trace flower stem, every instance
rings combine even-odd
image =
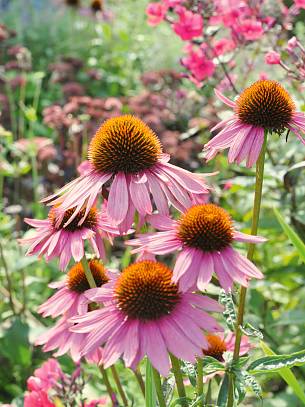
[[[264,175],[264,167],[267,143],[267,132],[265,132],[264,138],[264,142],[258,160],[256,164],[256,179],[254,201],[252,222],[251,231],[251,235],[257,235],[258,226],[261,204],[262,194],[262,190]],[[242,332],[240,328],[243,324],[246,297],[247,289],[246,287],[241,286],[240,291],[238,311],[236,325],[235,337],[236,336],[233,356],[233,360],[237,362],[239,358],[240,347],[242,335]],[[229,385],[228,400],[227,407],[232,407],[234,402],[234,380],[233,375],[229,375]],[[251,262],[253,259],[255,245],[251,242],[248,249],[247,257]]]
[[[81,263],[83,267],[87,280],[89,284],[90,288],[95,288],[96,286],[96,284],[90,269],[88,262],[86,258],[86,256],[83,256],[82,260],[81,258]]]
[[[174,374],[178,392],[179,398],[183,400],[181,400],[181,405],[184,407],[188,406],[188,403],[186,399],[186,394],[184,385],[183,381],[183,377],[180,368],[180,363],[178,359],[172,354],[170,354],[170,356],[172,364],[172,370]]]
[[[143,395],[145,398],[145,384],[143,378],[139,369],[138,368],[134,371],[133,372],[139,385]]]
[[[111,400],[113,406],[118,406],[118,404],[116,396],[114,391],[113,390],[108,377],[108,374],[105,369],[101,366],[99,366],[100,371],[102,375],[104,384],[105,384],[106,388]]]
[[[111,371],[115,382],[120,395],[122,399],[123,403],[124,406],[128,406],[128,401],[121,383],[116,369],[115,365],[112,365],[111,367]]]
[[[197,364],[197,397],[199,398],[203,393],[203,359],[201,358],[199,359],[198,357]],[[203,405],[203,399],[200,405]]]
[[[166,407],[166,405],[163,394],[161,382],[160,376],[157,370],[153,367],[152,368],[153,375],[155,387],[158,399],[159,405],[161,407]]]

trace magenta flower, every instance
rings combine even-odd
[[[51,402],[46,391],[42,390],[38,390],[40,391],[34,391],[26,393],[24,397],[24,407],[55,407],[55,404]]]
[[[305,132],[305,117],[304,113],[296,111],[295,105],[287,91],[277,82],[271,80],[259,80],[243,91],[234,103],[215,89],[215,92],[219,99],[229,106],[234,109],[234,115],[227,119],[222,121],[213,128],[212,131],[223,128],[217,135],[204,146],[205,159],[211,160],[219,151],[229,148],[229,152],[228,159],[229,163],[235,162],[239,164],[246,159],[246,163],[247,167],[252,167],[256,162],[259,156],[264,140],[264,131],[280,133],[281,134],[286,130],[292,130],[304,145],[305,141],[300,132]]]
[[[152,261],[142,261],[133,264],[125,269],[119,276],[106,284],[101,288],[89,290],[86,295],[90,301],[108,303],[104,308],[92,311],[79,317],[72,318],[72,322],[77,323],[71,330],[80,333],[87,333],[82,352],[84,355],[100,346],[105,344],[102,361],[105,368],[115,363],[122,354],[126,367],[134,368],[146,354],[156,369],[164,376],[168,374],[170,367],[168,356],[168,351],[182,359],[193,362],[203,347],[208,345],[201,329],[214,332],[222,330],[214,318],[204,311],[212,311],[219,312],[222,308],[216,301],[201,295],[181,292],[178,285],[172,282],[172,272],[165,264]]]
[[[235,28],[239,34],[240,32],[246,40],[253,41],[258,39],[262,37],[264,33],[264,32],[261,21],[250,19],[244,19],[242,22],[235,26]]]
[[[93,207],[88,211],[84,218],[85,209],[80,210],[75,217],[75,208],[70,209],[63,213],[59,211],[60,207],[53,207],[50,211],[47,219],[44,220],[24,218],[25,222],[37,230],[35,235],[31,237],[18,240],[21,244],[30,245],[26,255],[33,255],[37,254],[40,256],[44,255],[47,262],[55,257],[60,257],[59,266],[61,270],[65,270],[72,256],[76,262],[79,262],[84,255],[84,241],[88,240],[93,249],[96,256],[105,258],[105,252],[102,237],[105,237],[111,240],[112,235],[119,234],[118,229],[109,223],[105,211],[99,212]],[[73,215],[72,221],[67,226],[66,223]],[[83,223],[79,225],[80,219],[83,219]]]
[[[204,52],[201,48],[197,49],[190,48],[188,51],[188,56],[182,59],[182,63],[191,73],[196,83],[199,83],[205,79],[213,75],[215,70],[215,66],[213,62],[207,58]]]
[[[272,65],[275,64],[280,64],[281,60],[281,58],[280,54],[274,51],[270,51],[265,54],[265,60],[266,64]]]
[[[82,315],[88,312],[88,306],[89,302],[85,294],[90,287],[89,285],[81,263],[76,263],[67,274],[65,281],[50,284],[51,288],[56,288],[59,290],[43,304],[39,307],[38,312],[45,317],[50,316],[54,318],[63,315],[53,327],[41,335],[35,342],[36,345],[44,345],[43,350],[46,352],[56,349],[58,349],[54,355],[59,356],[69,352],[74,361],[79,361],[81,357],[81,347],[86,335],[72,332],[69,330],[73,325],[69,320],[72,316]],[[109,273],[98,260],[89,260],[89,266],[97,287],[103,286],[109,279]],[[88,359],[93,359],[97,356],[93,353],[87,355]]]
[[[126,243],[132,246],[138,246],[133,253],[145,250],[157,255],[163,255],[177,250],[181,250],[177,258],[173,272],[173,282],[179,282],[180,290],[187,291],[197,285],[199,290],[205,290],[215,271],[221,286],[227,291],[231,289],[234,281],[244,286],[248,286],[248,279],[253,278],[263,278],[262,273],[245,257],[232,248],[232,243],[236,241],[250,243],[258,243],[263,242],[267,239],[261,237],[248,235],[234,230],[231,218],[225,210],[213,204],[201,204],[189,208],[177,221],[161,215],[153,215],[148,218],[149,222],[162,232],[140,235],[138,239],[131,240]]]
[[[168,8],[165,4],[157,3],[149,3],[146,8],[146,13],[148,17],[148,24],[152,26],[156,26],[164,20]]]
[[[180,210],[191,205],[197,195],[207,194],[209,190],[200,175],[191,173],[168,163],[169,156],[162,153],[162,148],[159,140],[153,131],[139,119],[129,115],[109,119],[100,127],[90,143],[89,152],[89,159],[91,166],[91,171],[71,182],[62,188],[54,195],[43,200],[52,202],[52,204],[61,203],[60,210],[65,211],[76,208],[69,220],[66,218],[65,228],[71,223],[82,225],[97,197],[103,189],[105,193],[109,193],[107,211],[109,218],[113,224],[119,225],[119,229],[123,232],[127,231],[132,225],[136,209],[141,216],[152,213],[151,193],[154,202],[161,214],[168,214],[168,201]],[[87,210],[81,216],[80,212],[85,205]],[[72,221],[76,216],[78,221]]]
[[[179,20],[173,24],[173,28],[175,32],[182,40],[186,41],[202,35],[203,25],[203,20],[200,14],[196,14],[182,6],[178,6],[175,10],[179,17]]]

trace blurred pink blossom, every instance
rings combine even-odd
[[[281,60],[280,54],[274,51],[270,51],[265,54],[265,63],[271,65],[276,64],[280,64]]]
[[[231,51],[236,47],[236,45],[234,41],[230,39],[226,38],[223,38],[215,42],[214,47],[214,51],[216,56],[219,56]]]
[[[189,70],[196,81],[201,81],[213,75],[215,68],[215,64],[210,60],[205,57],[204,50],[200,49],[195,50],[190,48],[188,56],[182,59],[182,64]]]
[[[190,40],[201,35],[203,28],[203,20],[201,16],[192,12],[181,6],[176,8],[176,11],[179,17],[179,20],[173,24],[173,28],[176,34],[179,35],[182,40]]]
[[[246,40],[252,41],[261,38],[264,33],[263,27],[261,22],[256,20],[250,19],[244,19],[237,27],[236,25],[236,30],[243,35]]]
[[[295,5],[297,8],[301,8],[305,9],[305,0],[295,0],[294,3],[295,1]]]
[[[158,24],[162,22],[166,14],[168,8],[165,4],[157,3],[149,3],[146,9],[146,13],[148,17],[148,24],[152,26],[158,25]]]

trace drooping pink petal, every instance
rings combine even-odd
[[[239,231],[234,231],[233,234],[233,239],[240,242],[249,243],[263,243],[267,241],[268,239],[264,237],[260,236],[256,236],[243,233]]]
[[[115,224],[120,224],[124,219],[127,213],[129,201],[128,196],[128,192],[125,174],[121,172],[116,175],[111,186],[109,194],[107,209],[109,217]]]
[[[178,256],[175,265],[173,272],[173,282],[177,283],[178,281],[183,275],[185,273],[189,270],[194,258],[197,254],[197,253],[196,249],[186,248],[184,248]]]
[[[214,91],[217,97],[224,103],[230,107],[235,108],[236,104],[236,103],[225,96],[218,90],[215,87]]]

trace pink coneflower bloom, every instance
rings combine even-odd
[[[88,333],[82,348],[84,355],[100,346],[105,344],[102,361],[105,368],[115,363],[122,354],[126,367],[134,368],[146,354],[156,369],[164,376],[168,374],[170,367],[168,356],[169,351],[177,357],[191,362],[195,362],[195,356],[200,354],[202,347],[208,344],[201,329],[214,332],[223,330],[214,319],[206,311],[221,312],[221,306],[214,300],[198,294],[181,292],[178,285],[172,282],[172,272],[165,264],[152,261],[142,261],[133,264],[128,267],[116,278],[101,288],[89,290],[86,295],[90,301],[108,303],[103,309],[94,310],[80,317],[72,318],[72,322],[77,323],[71,330],[80,333]]]
[[[140,246],[132,252],[140,252],[145,250],[157,255],[162,255],[180,250],[173,272],[173,282],[179,282],[180,290],[187,291],[196,284],[199,290],[205,290],[215,271],[222,287],[227,291],[231,289],[234,281],[244,286],[248,286],[248,279],[253,278],[263,278],[262,273],[245,257],[232,248],[232,243],[236,241],[250,243],[258,243],[263,242],[267,239],[261,237],[248,235],[234,230],[232,220],[228,213],[223,209],[213,204],[199,204],[188,209],[177,221],[161,215],[153,215],[149,217],[149,222],[155,227],[163,231],[141,235],[136,239],[128,241],[127,244],[133,246]]]
[[[58,349],[54,356],[60,356],[70,351],[71,356],[74,361],[78,361],[81,356],[80,354],[82,343],[86,335],[75,333],[70,331],[70,327],[74,325],[68,320],[73,316],[85,314],[88,310],[89,302],[85,294],[90,287],[85,274],[83,267],[81,263],[76,263],[67,274],[65,281],[50,284],[51,288],[56,288],[59,290],[43,304],[39,307],[38,312],[42,314],[44,317],[51,316],[54,318],[60,315],[63,315],[55,325],[40,336],[35,343],[37,345],[44,345],[43,349],[45,352]],[[109,281],[109,277],[102,263],[97,260],[90,260],[88,264],[97,287],[101,286]],[[92,354],[87,356],[95,357]]]
[[[98,212],[93,206],[84,217],[85,209],[80,210],[70,223],[67,226],[66,223],[75,212],[75,208],[69,209],[63,214],[58,212],[60,207],[53,207],[50,211],[47,219],[44,220],[24,218],[25,222],[36,229],[37,233],[33,236],[28,238],[20,239],[21,244],[31,245],[26,254],[44,256],[47,262],[55,257],[60,257],[59,266],[61,270],[65,270],[72,256],[76,262],[79,262],[84,255],[84,241],[88,240],[93,249],[96,256],[105,258],[105,252],[102,237],[110,239],[112,235],[119,234],[118,229],[110,224],[104,211]],[[80,226],[79,221],[84,218],[85,219]]]
[[[90,143],[88,156],[91,167],[91,171],[71,182],[62,188],[54,195],[43,200],[53,204],[61,203],[61,210],[66,211],[71,208],[76,208],[72,216],[66,221],[65,225],[69,225],[82,209],[86,205],[86,210],[82,217],[77,223],[82,224],[102,189],[109,188],[107,211],[109,217],[113,224],[119,225],[121,231],[127,231],[132,224],[136,210],[143,216],[152,212],[151,194],[158,210],[163,214],[168,214],[168,202],[178,208],[191,206],[192,198],[198,194],[208,193],[208,188],[199,174],[193,174],[168,163],[169,156],[162,153],[162,146],[157,136],[147,125],[138,118],[128,115],[108,119],[101,125]]]
[[[228,351],[234,353],[235,340],[236,338],[234,333],[231,332],[226,335],[222,333],[216,334],[211,334],[207,335],[208,346],[202,350],[204,361],[204,356],[211,356],[221,362],[224,362],[223,354]],[[243,336],[241,340],[240,349],[239,355],[242,356],[248,353],[253,346],[251,345],[247,336]],[[203,376],[203,382],[206,383],[210,380],[217,375],[223,376],[225,372],[223,371],[218,371]]]
[[[287,91],[277,82],[271,80],[259,80],[243,91],[235,102],[230,100],[215,89],[216,96],[233,109],[235,114],[228,119],[222,121],[213,128],[212,131],[223,128],[217,135],[204,146],[205,159],[211,160],[219,151],[229,148],[229,152],[228,159],[230,163],[235,162],[239,164],[247,158],[246,165],[249,167],[256,163],[263,145],[265,131],[281,134],[286,130],[292,130],[304,145],[305,141],[300,132],[305,132],[305,117],[304,113],[296,111],[294,103]]]

